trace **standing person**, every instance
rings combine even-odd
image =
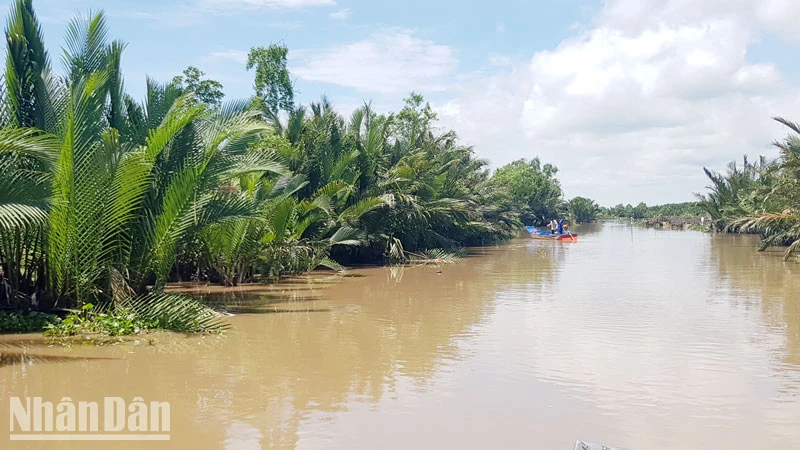
[[[561,235],[564,233],[564,229],[563,228],[565,220],[564,218],[563,218],[558,221],[557,230],[558,228],[558,234]]]
[[[558,225],[556,219],[551,219],[549,226],[551,233],[553,233],[555,234],[558,228]]]

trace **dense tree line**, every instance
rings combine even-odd
[[[53,71],[31,0],[17,0],[6,25],[7,57],[0,98],[0,309],[47,310],[92,304],[126,308],[156,323],[167,313],[184,321],[185,328],[203,328],[211,313],[187,298],[162,293],[169,280],[202,278],[228,285],[351,262],[405,262],[465,246],[495,243],[516,235],[523,221],[546,221],[564,205],[555,167],[533,161],[512,164],[491,176],[487,165],[451,131],[437,129],[435,113],[419,94],[412,94],[398,113],[379,114],[366,104],[345,118],[324,98],[307,106],[295,104],[286,62],[285,46],[253,47],[246,67],[255,73],[255,95],[248,100],[224,102],[223,86],[193,66],[166,84],[147,78],[146,98],[140,102],[125,92],[120,63],[126,44],[109,40],[104,13],[73,19],[67,28],[63,75]]]
[[[697,217],[705,215],[705,211],[699,202],[670,203],[666,204],[648,206],[645,202],[641,202],[634,206],[630,204],[625,205],[621,204],[611,207],[606,207],[601,209],[601,216],[609,218],[629,218],[640,219],[675,216],[688,217]]]

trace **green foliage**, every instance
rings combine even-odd
[[[219,314],[199,301],[183,295],[167,294],[150,294],[128,299],[114,304],[115,314],[119,315],[129,311],[136,319],[144,325],[145,329],[153,329],[168,330],[180,332],[219,332],[227,329],[228,325]]]
[[[629,204],[625,205],[619,204],[613,207],[607,208],[601,208],[600,214],[605,217],[622,218],[628,218],[633,217],[638,219],[676,216],[687,217],[699,217],[705,215],[704,209],[699,202],[685,202],[683,203],[674,203],[659,205],[649,206],[644,203],[640,203],[635,207]]]
[[[255,68],[255,90],[257,96],[271,113],[275,114],[279,111],[291,112],[294,107],[294,92],[287,65],[288,48],[284,45],[272,44],[267,47],[253,47],[248,54],[247,70]]]
[[[194,66],[190,66],[184,70],[182,75],[178,75],[172,79],[172,84],[179,88],[184,92],[192,93],[197,100],[211,106],[220,106],[224,96],[223,85],[217,81],[203,78],[206,74]]]
[[[394,131],[413,144],[420,137],[424,137],[424,134],[430,130],[431,126],[438,118],[436,114],[432,109],[429,103],[425,102],[424,98],[420,93],[412,92],[404,101],[404,106],[398,114],[394,122]]]
[[[594,222],[600,212],[600,208],[593,200],[583,197],[576,197],[568,201],[567,206],[571,218],[577,223],[583,223]]]
[[[731,161],[725,173],[719,173],[703,168],[711,183],[704,194],[697,194],[699,208],[712,219],[711,228],[718,231],[733,231],[762,234],[761,251],[772,246],[786,246],[785,258],[789,257],[800,249],[800,188],[800,125],[779,117],[774,119],[789,129],[789,135],[773,144],[779,149],[779,156],[772,161],[762,156],[755,163],[744,157],[741,165]]]
[[[492,177],[492,183],[507,193],[514,208],[519,211],[521,220],[525,223],[540,226],[563,214],[565,207],[559,182],[555,176],[558,170],[555,166],[548,164],[542,165],[537,157],[529,161],[522,159],[510,163],[498,169]]]
[[[461,260],[462,256],[459,252],[447,251],[443,249],[429,249],[419,254],[409,253],[408,262],[415,264],[450,264],[455,263]]]
[[[634,207],[633,206],[632,213],[632,217],[635,219],[639,219],[647,217],[648,212],[648,208],[646,204],[643,202],[641,202]]]
[[[723,201],[728,197],[717,196],[711,197],[718,192],[714,189],[709,196],[709,203],[724,214],[723,219],[727,221],[727,229],[745,232],[753,232],[762,234],[761,250],[771,246],[786,246],[785,259],[800,249],[800,172],[800,125],[782,118],[774,119],[789,128],[790,133],[784,140],[774,142],[780,153],[775,161],[767,162],[762,158],[759,164],[752,166],[750,170],[755,172],[743,183],[736,178],[741,176],[737,171],[733,175],[734,180],[727,180],[724,185],[729,186],[735,183],[744,184],[737,192],[736,200]]]
[[[712,220],[713,227],[718,230],[723,230],[737,218],[747,215],[748,211],[755,206],[752,202],[748,205],[746,199],[751,196],[762,187],[770,185],[772,180],[769,174],[772,170],[772,164],[762,157],[755,163],[751,163],[745,155],[742,166],[738,166],[736,162],[729,163],[726,174],[717,173],[704,167],[704,172],[711,182],[707,189],[707,194],[697,195],[700,207]]]
[[[184,296],[163,294],[159,295],[150,295],[129,299],[101,309],[90,303],[85,304],[78,310],[72,311],[62,320],[51,321],[44,327],[47,336],[62,337],[81,335],[96,335],[122,336],[136,334],[150,330],[168,330],[182,332],[218,332],[225,329],[226,325],[215,312],[198,301]]]
[[[295,106],[284,46],[251,49],[247,69],[255,69],[257,99],[222,104],[222,86],[193,66],[165,85],[147,78],[147,97],[140,103],[125,93],[121,70],[125,43],[110,40],[103,12],[73,19],[67,26],[63,77],[52,72],[31,1],[17,0],[8,21],[5,83],[0,112],[0,307],[20,311],[60,307],[78,309],[50,330],[53,335],[96,334],[122,335],[155,328],[189,331],[211,331],[223,326],[215,312],[188,298],[163,294],[168,280],[198,278],[230,285],[325,267],[338,270],[348,262],[408,261],[415,258],[452,261],[459,247],[497,242],[515,235],[522,215],[544,216],[562,205],[555,167],[525,161],[518,176],[511,167],[490,178],[486,162],[475,157],[473,149],[460,143],[454,132],[436,129],[436,114],[420,94],[412,93],[398,114],[376,114],[368,103],[345,119],[324,98],[307,106]],[[520,179],[512,192],[503,181],[503,174]]]
[[[696,231],[704,232],[708,232],[712,231],[711,227],[707,225],[698,224],[694,224],[694,225],[689,226],[689,230]]]
[[[44,44],[41,27],[36,19],[31,0],[17,0],[12,7],[5,31],[7,45],[6,66],[4,81],[6,91],[0,125],[5,126],[12,124],[18,127],[34,127],[45,131],[52,122],[50,98],[48,94],[50,71],[49,57]]]
[[[46,326],[45,336],[60,337],[100,334],[112,336],[118,336],[136,334],[145,329],[145,324],[134,315],[129,309],[110,313],[94,311],[94,305],[88,302],[79,310],[71,312],[64,319]]]
[[[658,216],[672,216],[695,217],[699,217],[704,215],[704,210],[701,204],[697,202],[685,202],[681,203],[676,203],[652,206],[647,208],[649,209],[648,215],[653,217]]]
[[[33,311],[27,314],[22,314],[15,312],[0,311],[0,334],[5,333],[17,333],[40,332],[44,331],[48,326],[57,322],[57,316],[37,312]]]

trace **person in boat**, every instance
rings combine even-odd
[[[557,228],[558,234],[560,235],[564,234],[564,229],[565,219],[563,218],[558,221]]]
[[[555,234],[558,228],[558,224],[556,220],[557,219],[551,219],[550,223],[549,224],[549,228],[551,232],[551,233]]]

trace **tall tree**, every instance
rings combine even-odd
[[[423,133],[430,132],[432,126],[438,118],[428,102],[426,102],[421,94],[413,92],[404,101],[405,105],[398,114],[394,122],[397,128],[398,133],[408,141],[411,145],[415,145],[417,141]]]
[[[579,196],[572,199],[568,202],[568,207],[570,215],[575,222],[580,223],[586,223],[595,221],[600,211],[599,206],[591,199]]]
[[[280,111],[291,112],[294,108],[294,93],[289,71],[287,65],[288,48],[284,45],[272,44],[268,47],[252,47],[248,55],[247,70],[255,68],[255,90],[258,97],[264,104],[269,112],[276,114]]]
[[[196,99],[201,102],[211,106],[219,106],[224,96],[223,86],[219,81],[208,79],[202,79],[207,74],[194,66],[190,66],[184,70],[182,75],[178,75],[172,79],[172,83],[184,92],[189,92],[193,93]]]
[[[498,169],[492,177],[492,182],[506,191],[517,209],[523,222],[537,225],[541,225],[563,213],[562,189],[556,175],[558,168],[550,164],[542,164],[538,158],[534,158],[529,161],[522,159],[514,161]]]

